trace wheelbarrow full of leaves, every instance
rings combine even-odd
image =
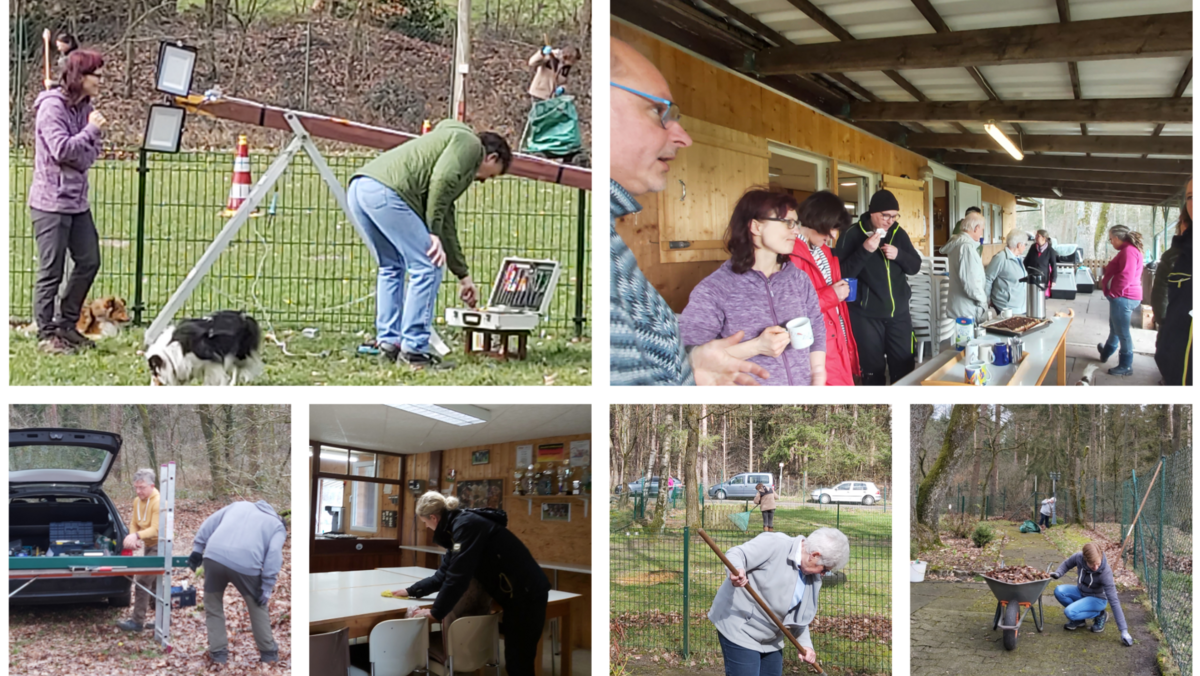
[[[982,574],[991,591],[998,601],[992,630],[1003,629],[1003,643],[1005,650],[1015,650],[1020,625],[1026,615],[1032,614],[1037,631],[1041,633],[1044,628],[1044,615],[1041,598],[1044,589],[1051,580],[1048,567],[1046,573],[1025,565],[991,570]],[[1036,602],[1037,609],[1032,608]]]

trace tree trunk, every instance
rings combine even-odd
[[[150,469],[157,474],[159,464],[157,459],[157,455],[154,443],[154,437],[147,405],[137,405],[138,412],[141,424],[143,437],[146,443],[148,458]]]
[[[659,480],[659,490],[650,527],[651,532],[661,532],[665,525],[666,500],[668,492],[669,474],[671,468],[670,463],[670,450],[669,445],[670,435],[663,440],[660,456],[659,469],[657,473]],[[670,420],[669,415],[665,427],[669,430]],[[651,482],[654,475],[652,473]]]
[[[198,405],[196,409],[200,419],[201,428],[205,441],[212,479],[210,494],[212,500],[222,500],[227,496],[224,462],[224,452],[222,446],[223,436],[217,426],[213,409],[214,405]]]
[[[940,544],[938,533],[938,512],[935,500],[945,489],[951,478],[951,472],[955,463],[966,440],[976,426],[979,411],[975,405],[954,405],[938,456],[927,474],[920,483],[917,490],[917,522],[931,529],[934,542]]]
[[[686,512],[685,521],[686,527],[693,528],[700,526],[700,518],[698,492],[697,456],[699,447],[700,407],[689,404],[686,408],[687,441],[684,450],[684,470],[683,474],[685,505]]]

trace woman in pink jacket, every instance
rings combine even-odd
[[[1098,346],[1100,362],[1106,362],[1120,346],[1118,366],[1108,370],[1109,375],[1120,376],[1132,375],[1133,346],[1131,334],[1131,317],[1134,310],[1138,308],[1142,300],[1141,274],[1144,266],[1141,235],[1123,225],[1116,225],[1109,229],[1109,241],[1118,252],[1104,268],[1101,289],[1109,302],[1110,332],[1106,342]]]

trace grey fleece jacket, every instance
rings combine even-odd
[[[1079,569],[1077,587],[1083,596],[1107,598],[1112,610],[1114,618],[1120,631],[1127,632],[1127,626],[1115,585],[1113,574],[1106,557],[1102,553],[1102,559],[1100,567],[1097,571],[1092,571],[1086,564],[1083,558],[1082,551],[1073,555],[1061,564],[1057,570],[1058,575],[1062,575],[1074,567]]]
[[[987,315],[988,296],[985,287],[985,272],[980,255],[977,250],[978,243],[965,233],[960,233],[952,238],[940,251],[948,257],[950,293],[946,308],[946,315],[951,318],[966,317],[979,321],[986,319]]]
[[[270,597],[282,564],[282,550],[287,534],[283,521],[268,503],[261,500],[255,503],[242,501],[233,503],[216,512],[205,520],[194,539],[193,551],[247,576],[261,576],[261,598]]]

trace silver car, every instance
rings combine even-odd
[[[768,473],[760,473],[756,472],[738,474],[725,481],[712,486],[708,491],[709,497],[721,500],[728,498],[741,499],[750,499],[756,496],[756,484],[761,483],[768,486],[774,486],[773,476]]]
[[[811,492],[812,501],[827,504],[834,502],[860,503],[864,505],[872,505],[876,502],[882,500],[882,495],[877,486],[872,482],[848,481],[839,484],[833,488],[820,488]]]

